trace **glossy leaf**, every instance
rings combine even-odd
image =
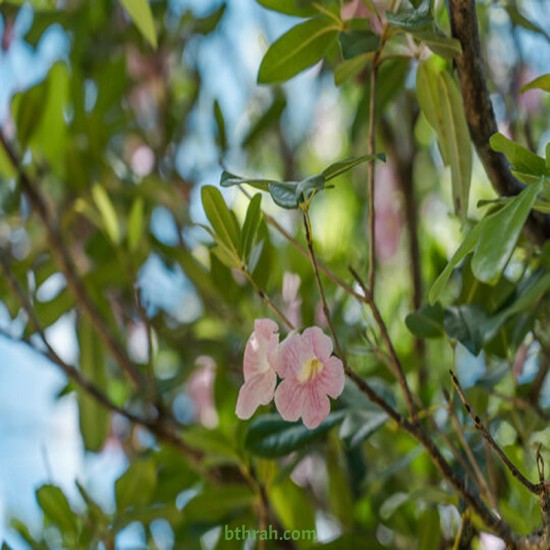
[[[269,47],[261,63],[258,75],[258,84],[271,84],[288,80],[309,67],[320,61],[336,39],[339,28],[331,18],[317,17],[299,24],[288,31]]]
[[[307,17],[312,16],[318,13],[312,2],[300,0],[255,0],[261,5],[266,8],[283,14],[301,17]]]
[[[482,308],[477,305],[463,305],[455,307],[447,308],[444,315],[444,329],[448,336],[459,341],[464,346],[474,355],[478,355],[481,350],[484,340],[485,334],[483,328],[483,323],[487,318],[487,314]]]
[[[124,7],[140,32],[149,43],[156,49],[157,45],[157,35],[152,12],[148,0],[119,0]]]
[[[325,435],[328,431],[343,419],[343,412],[336,412],[330,414],[317,429],[309,430],[300,422],[287,422],[281,419],[279,415],[271,414],[262,416],[252,421],[247,431],[245,445],[248,450],[257,455],[269,458],[274,458],[288,454],[303,447]]]
[[[268,188],[269,192],[274,201],[279,206],[288,209],[295,209],[299,207],[298,201],[296,195],[296,189],[297,185],[296,183],[282,182],[269,183]]]

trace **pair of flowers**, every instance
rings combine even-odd
[[[330,412],[330,402],[328,397],[336,398],[342,393],[344,386],[344,374],[342,362],[337,357],[332,356],[333,346],[332,340],[318,327],[306,328],[302,334],[291,332],[284,341],[279,343],[278,325],[270,319],[257,319],[252,333],[246,345],[243,364],[244,383],[239,392],[236,409],[237,416],[242,419],[249,419],[259,406],[269,404],[274,397],[276,407],[282,418],[288,421],[296,421],[301,417],[305,426],[310,429],[316,428]],[[282,379],[277,387],[277,376]]]

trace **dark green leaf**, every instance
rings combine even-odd
[[[339,431],[339,435],[348,447],[352,448],[357,446],[366,440],[386,423],[389,417],[385,412],[372,411],[356,409],[350,409],[346,414]]]
[[[444,335],[443,325],[444,311],[439,302],[433,305],[424,305],[416,311],[406,316],[405,321],[407,327],[411,333],[420,338],[437,338]]]
[[[483,325],[487,318],[486,312],[480,307],[476,305],[462,305],[462,306],[447,308],[444,315],[444,328],[449,337],[457,340],[473,354],[478,355],[481,350],[484,340],[485,334]]]
[[[262,179],[254,178],[244,178],[228,172],[223,170],[221,177],[220,182],[221,187],[230,187],[232,186],[246,184],[257,189],[264,191],[269,191],[269,184],[274,183],[280,183],[275,180]]]
[[[296,196],[296,192],[297,184],[286,182],[274,182],[269,184],[268,189],[271,196],[277,205],[287,209],[297,209],[299,206]]]
[[[331,19],[319,17],[301,23],[291,29],[270,46],[263,59],[258,74],[258,84],[271,84],[288,80],[302,71],[320,61],[334,42],[340,27]]]
[[[218,101],[215,99],[213,108],[214,112],[214,116],[217,130],[216,139],[218,145],[222,151],[226,150],[228,145],[225,124],[224,116]]]
[[[379,153],[372,155],[365,155],[358,157],[349,158],[335,163],[326,168],[322,173],[324,177],[325,181],[329,181],[352,169],[359,164],[372,160],[380,160],[385,162],[386,158],[385,154],[381,153]]]
[[[372,52],[378,48],[380,44],[380,40],[379,36],[368,30],[352,30],[338,33],[338,40],[342,54],[342,57],[346,60],[348,60],[365,53]]]
[[[266,8],[277,12],[300,17],[309,17],[318,13],[312,2],[304,0],[255,0],[261,5]]]
[[[325,177],[321,174],[311,176],[299,182],[297,186],[296,185],[295,195],[297,202],[300,203],[304,201],[309,199],[314,191],[321,190],[325,188]]]
[[[274,458],[285,455],[301,448],[325,435],[335,425],[343,420],[343,412],[336,412],[330,414],[317,429],[309,430],[300,422],[289,423],[283,420],[277,415],[273,414],[264,415],[254,420],[248,428],[245,443],[246,448],[257,455],[269,458]]]

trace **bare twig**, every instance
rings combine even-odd
[[[544,488],[544,484],[539,483],[535,484],[528,480],[510,460],[494,439],[479,417],[474,411],[467,399],[455,373],[451,369],[450,373],[453,384],[459,395],[466,410],[474,423],[474,425],[481,434],[489,446],[497,455],[505,465],[511,474],[532,493],[540,495]]]

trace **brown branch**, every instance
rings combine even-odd
[[[488,91],[484,71],[475,5],[475,0],[448,0],[452,36],[460,41],[463,54],[455,58],[465,111],[471,137],[479,157],[495,190],[501,195],[509,196],[518,194],[523,188],[523,184],[513,177],[506,160],[502,154],[494,152],[489,146],[489,138],[498,131],[495,117]],[[550,217],[533,212],[527,222],[526,229],[531,239],[540,244],[550,237]]]
[[[142,375],[129,359],[123,349],[114,337],[100,312],[90,297],[84,286],[71,256],[65,244],[54,218],[51,214],[44,198],[37,186],[31,180],[25,172],[18,159],[2,132],[0,132],[0,142],[15,169],[18,173],[22,189],[27,195],[31,204],[39,216],[45,228],[51,254],[65,277],[69,289],[84,312],[88,317],[99,335],[121,368],[137,388],[143,385]]]
[[[450,370],[451,379],[462,401],[465,408],[472,420],[476,429],[479,431],[489,446],[501,460],[514,478],[515,478],[533,494],[540,495],[544,490],[544,483],[535,484],[528,480],[510,460],[494,439],[479,417],[475,412],[469,403],[460,384],[457,377],[454,372]]]

